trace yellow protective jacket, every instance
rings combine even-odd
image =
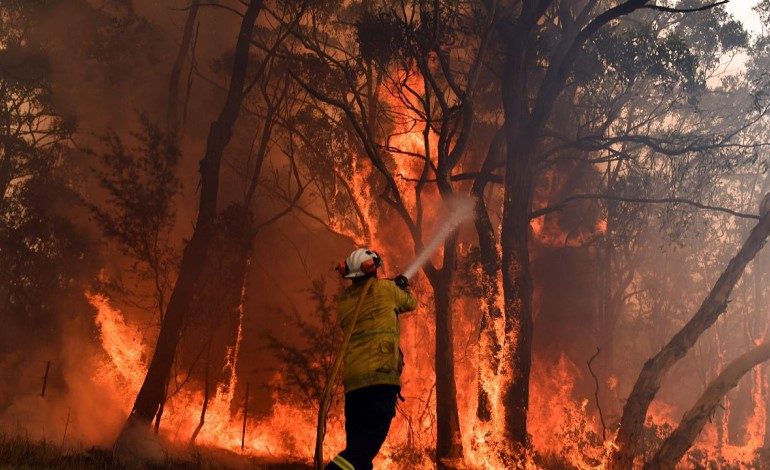
[[[399,345],[399,326],[397,314],[414,310],[416,306],[416,300],[412,294],[401,289],[391,280],[377,278],[372,285],[364,301],[348,345],[344,353],[344,384],[345,392],[376,384],[389,384],[401,386],[400,377],[403,366],[403,360]],[[344,332],[349,328],[358,299],[365,283],[349,286],[342,294],[337,306],[338,319]]]

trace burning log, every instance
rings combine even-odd
[[[725,396],[731,389],[735,388],[742,377],[756,366],[770,359],[770,342],[765,342],[740,356],[725,367],[723,371],[711,382],[696,403],[684,416],[679,425],[663,443],[652,459],[644,465],[644,470],[673,469],[688,449],[692,446],[693,442]]]
[[[770,232],[770,193],[764,198],[760,208],[760,219],[738,252],[730,261],[699,309],[686,325],[653,357],[646,362],[624,407],[616,443],[617,448],[609,467],[616,470],[631,468],[642,433],[648,409],[659,389],[664,376],[695,344],[703,332],[713,325],[721,314],[725,312],[731,292],[748,264],[764,245]]]

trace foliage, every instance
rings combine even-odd
[[[0,266],[0,310],[3,316],[3,333],[8,335],[3,346],[14,345],[18,339],[14,331],[50,331],[54,314],[63,303],[78,295],[95,255],[91,250],[83,229],[72,217],[77,213],[72,184],[77,174],[67,146],[74,130],[73,121],[62,116],[54,104],[48,65],[42,50],[26,41],[32,13],[39,2],[4,2],[0,7],[0,100]]]
[[[122,252],[131,261],[140,281],[152,282],[156,297],[154,303],[162,315],[166,295],[172,285],[177,263],[177,256],[172,243],[172,234],[175,218],[173,199],[180,189],[180,183],[175,173],[180,154],[174,139],[143,115],[140,118],[141,132],[131,134],[137,146],[127,149],[121,138],[114,132],[102,138],[107,149],[100,157],[103,168],[94,170],[99,179],[99,183],[108,195],[103,204],[86,201],[104,235],[117,241]]]
[[[692,90],[703,87],[705,80],[702,71],[698,69],[698,58],[689,48],[682,37],[675,32],[664,35],[648,26],[607,29],[601,31],[595,38],[592,45],[594,49],[594,64],[588,67],[596,73],[616,75],[618,80],[632,82],[641,77],[649,77],[659,85],[672,87],[681,84]]]
[[[268,332],[264,335],[268,342],[268,348],[279,360],[282,365],[280,381],[277,385],[280,394],[294,396],[299,403],[309,403],[316,407],[320,405],[325,385],[331,370],[334,358],[342,338],[342,333],[336,322],[334,299],[329,297],[326,291],[326,281],[321,278],[313,281],[308,293],[316,308],[309,313],[294,309],[290,312],[282,312],[281,332],[295,332],[290,340],[283,334]],[[339,391],[342,376],[338,374],[334,389]],[[334,395],[339,397],[339,392]]]

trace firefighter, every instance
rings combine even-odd
[[[362,248],[354,251],[337,269],[342,276],[352,280],[352,284],[342,293],[337,306],[338,318],[343,331],[349,328],[353,312],[366,282],[375,278],[363,302],[349,342],[344,351],[344,371],[346,448],[327,465],[326,469],[359,470],[369,470],[386,437],[395,412],[397,399],[402,398],[400,394],[401,383],[400,378],[403,367],[403,356],[399,346],[399,329],[398,314],[414,310],[417,302],[409,291],[408,281],[403,275],[393,279],[377,279],[378,270],[382,265],[382,258],[374,251]]]

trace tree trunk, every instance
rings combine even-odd
[[[494,396],[497,387],[493,386],[498,379],[501,362],[502,339],[498,333],[504,329],[500,327],[503,317],[502,305],[498,302],[501,294],[499,282],[500,268],[500,258],[496,233],[489,216],[484,196],[488,176],[498,162],[504,159],[503,153],[505,141],[505,134],[499,130],[489,148],[479,176],[474,182],[471,193],[476,200],[475,224],[479,245],[481,298],[481,313],[479,334],[478,371],[478,397],[476,417],[482,423],[493,421],[491,429],[488,427],[485,433],[502,429],[495,416],[493,402],[498,405],[500,397]]]
[[[244,15],[235,50],[231,80],[227,97],[218,119],[211,124],[205,154],[200,164],[201,181],[199,213],[193,234],[183,253],[178,277],[168,305],[166,315],[162,323],[156,346],[144,381],[138,394],[127,424],[119,438],[133,425],[144,427],[149,424],[164,399],[165,384],[168,379],[181,331],[196,289],[196,284],[204,267],[208,248],[213,237],[216,215],[220,165],[223,152],[232,135],[232,128],[239,114],[248,64],[250,43],[256,19],[262,7],[262,1],[256,0],[250,3]]]
[[[248,209],[239,204],[233,204],[219,212],[214,236],[208,250],[207,261],[199,280],[187,320],[184,332],[185,339],[184,344],[177,352],[181,363],[190,364],[197,359],[200,351],[206,349],[211,351],[211,366],[210,381],[214,384],[221,384],[223,392],[228,393],[235,372],[232,368],[236,361],[234,355],[237,351],[238,337],[241,330],[241,309],[253,239],[252,233],[253,227],[252,217]],[[196,374],[194,378],[203,378]]]
[[[200,0],[191,0],[188,10],[180,46],[171,71],[169,85],[169,94],[167,106],[167,125],[169,132],[175,136],[178,134],[179,126],[179,85],[181,73],[189,50],[192,42],[193,30],[199,7]]]
[[[537,139],[529,117],[527,75],[527,45],[529,38],[525,31],[511,39],[502,76],[503,87],[504,129],[506,137],[506,156],[502,229],[501,230],[503,302],[505,320],[504,331],[504,349],[501,355],[503,363],[500,375],[500,384],[505,411],[505,437],[516,451],[528,447],[527,420],[529,397],[529,381],[531,365],[533,324],[532,313],[532,286],[528,242],[530,223],[531,197],[533,182],[532,161]]]
[[[768,376],[770,369],[765,363],[761,367],[761,375],[764,385],[764,392],[762,397],[764,401],[763,405],[765,409],[765,421],[764,425],[765,427],[764,431],[765,431],[762,448],[765,449],[770,449],[770,380]]]
[[[205,417],[210,396],[209,375],[211,359],[211,350],[210,345],[207,351],[204,378],[204,395],[199,422],[190,438],[190,444],[193,446],[198,435],[205,423]]]
[[[739,357],[726,366],[716,379],[711,382],[696,403],[683,417],[679,425],[668,438],[664,441],[652,460],[645,464],[645,470],[666,469],[673,469],[685,453],[689,449],[707,421],[710,419],[716,408],[730,390],[736,387],[740,379],[754,367],[770,359],[770,342],[765,342]]]
[[[2,157],[0,161],[0,211],[4,211],[6,204],[6,195],[9,186],[13,178],[13,169],[14,165],[13,161],[14,155],[14,151],[13,136],[7,132],[2,135],[2,144],[3,148]]]
[[[717,412],[717,416],[715,421],[715,425],[717,434],[717,440],[716,447],[718,452],[722,452],[726,445],[729,445],[729,438],[728,425],[730,420],[731,410],[731,400],[724,400],[723,404]],[[720,331],[720,325],[715,326],[714,343],[716,350],[717,362],[714,373],[717,373],[725,367],[724,361],[725,351],[725,342]]]
[[[743,273],[746,266],[764,245],[770,231],[770,214],[764,213],[736,255],[731,260],[692,319],[653,357],[646,362],[623,409],[619,431],[616,440],[617,449],[610,462],[610,468],[616,470],[624,470],[631,468],[642,432],[648,408],[660,387],[661,382],[666,373],[691,349],[702,333],[714,324],[719,316],[725,311],[733,288]]]
[[[506,178],[506,191],[501,240],[502,250],[502,271],[505,317],[505,338],[506,346],[502,359],[508,366],[508,370],[503,373],[503,393],[502,400],[506,407],[505,414],[505,428],[514,447],[526,447],[528,442],[527,431],[527,418],[529,399],[529,383],[532,355],[533,320],[532,315],[532,282],[528,247],[531,186],[531,175],[529,171],[529,165],[510,155]]]
[[[435,368],[436,382],[436,410],[437,430],[436,455],[437,469],[452,468],[458,459],[462,458],[462,444],[457,403],[453,348],[452,287],[453,276],[455,269],[457,236],[455,232],[444,244],[444,264],[440,270],[426,269],[426,273],[433,289],[436,320]]]

